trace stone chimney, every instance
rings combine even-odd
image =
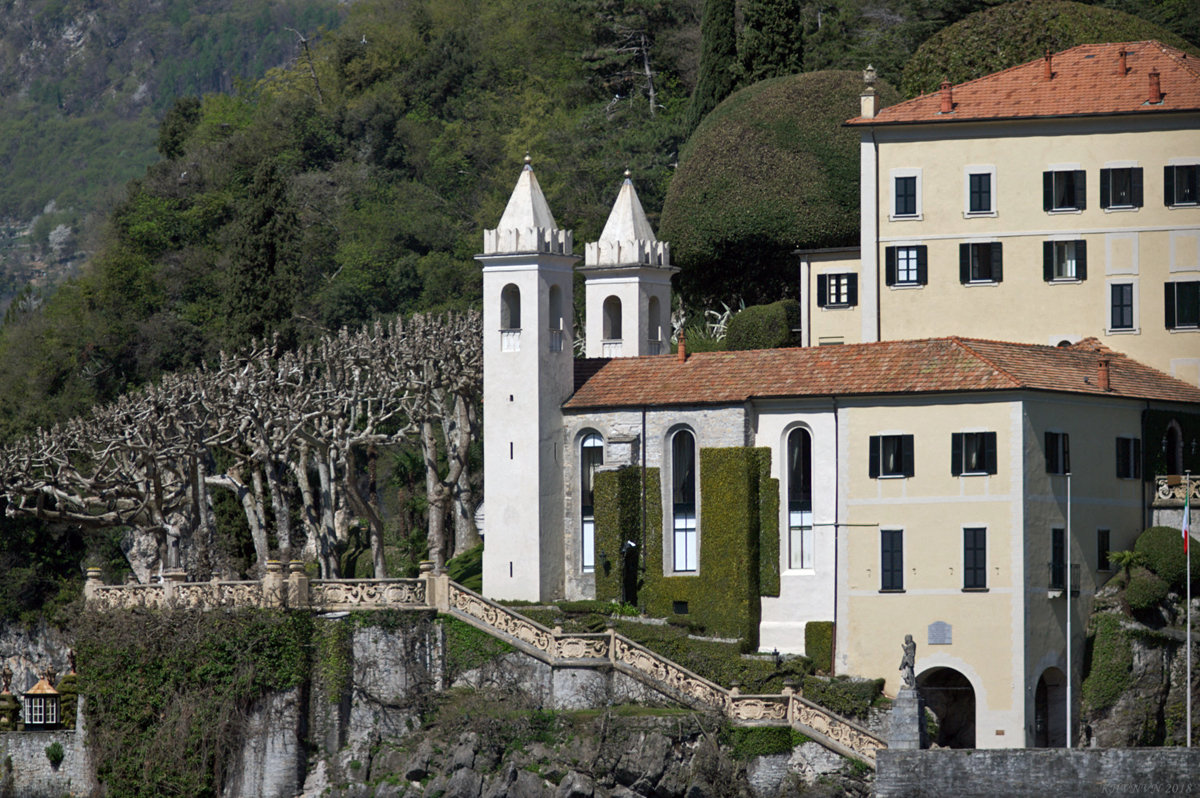
[[[1103,391],[1111,391],[1109,360],[1101,358],[1098,362],[1098,380],[1097,378],[1098,387]]]
[[[953,90],[949,81],[945,77],[940,85],[940,96],[941,100],[940,113],[947,114],[953,112],[954,105],[953,98]]]
[[[871,120],[877,116],[879,99],[875,84],[877,77],[876,71],[873,66],[869,65],[863,72],[863,78],[865,86],[860,96],[860,117]]]
[[[1126,75],[1128,73],[1127,58],[1127,51],[1123,48],[1118,52],[1119,64],[1118,74],[1122,76]]]
[[[1147,102],[1150,104],[1157,104],[1162,102],[1163,97],[1161,89],[1160,74],[1157,70],[1151,70],[1148,74],[1149,83],[1148,86],[1148,98]]]
[[[1044,79],[1048,81],[1053,79],[1052,59],[1052,55],[1051,51],[1047,49],[1045,52],[1044,61]]]

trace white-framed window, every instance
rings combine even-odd
[[[870,478],[910,477],[914,476],[914,436],[902,434],[875,435],[869,437],[869,474]]]
[[[959,245],[960,259],[960,282],[964,284],[991,284],[1003,282],[1003,261],[1002,242],[992,242],[968,242]]]
[[[677,573],[698,572],[697,474],[697,455],[695,438],[691,430],[681,429],[673,433],[670,439],[671,465],[670,497],[672,536],[672,570]]]
[[[1172,330],[1200,328],[1200,281],[1180,281],[1164,283],[1165,307],[1165,327]]]
[[[994,165],[970,165],[964,168],[964,215],[968,217],[996,215],[995,193],[996,177]]]
[[[858,275],[854,273],[833,273],[817,275],[817,306],[824,308],[833,308],[852,307],[857,305],[858,293],[857,287]]]
[[[885,247],[885,283],[889,286],[918,286],[927,284],[927,246],[919,243]]]
[[[1164,167],[1164,202],[1168,207],[1189,206],[1200,204],[1200,164],[1194,163],[1173,163]]]
[[[1100,170],[1100,207],[1106,210],[1130,210],[1142,207],[1144,202],[1143,169],[1135,165],[1115,164]]]
[[[1080,239],[1072,240],[1052,240],[1043,242],[1043,277],[1045,282],[1068,281],[1083,281],[1087,279],[1087,241]]]
[[[1048,212],[1083,211],[1086,207],[1086,171],[1076,167],[1058,166],[1043,173],[1043,209]]]
[[[594,431],[586,431],[581,439],[579,460],[580,480],[581,532],[581,561],[583,573],[593,572],[595,564],[595,524],[594,501],[594,480],[596,472],[603,463],[604,442],[602,437]]]
[[[1130,280],[1108,282],[1109,297],[1107,320],[1107,332],[1112,333],[1121,333],[1136,332],[1138,328],[1137,305],[1138,299],[1137,282]]]
[[[1045,450],[1046,474],[1069,474],[1071,469],[1070,460],[1069,434],[1063,432],[1047,431],[1044,436]]]
[[[891,184],[892,212],[889,218],[893,220],[913,220],[922,218],[922,191],[921,168],[901,168],[890,170]]]
[[[34,724],[45,724],[46,699],[44,697],[32,696],[26,698],[28,716],[27,723]]]
[[[788,532],[787,545],[787,568],[794,570],[808,570],[814,568],[814,543],[812,513],[812,447],[811,434],[806,428],[798,427],[789,433],[787,439],[787,470],[786,475]]]

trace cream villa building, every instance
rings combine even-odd
[[[1147,453],[1167,423],[1177,449],[1200,412],[1200,389],[1112,350],[1094,335],[1063,348],[1048,327],[1039,344],[947,337],[757,351],[653,355],[664,342],[662,310],[669,307],[670,248],[656,240],[627,178],[600,240],[586,247],[587,353],[603,356],[575,360],[570,352],[572,237],[556,225],[528,162],[496,230],[484,233],[484,431],[486,514],[483,591],[508,599],[614,598],[701,624],[717,637],[741,637],[762,650],[814,655],[822,632],[833,653],[823,665],[836,673],[886,678],[886,693],[896,693],[903,635],[917,639],[916,678],[942,722],[942,743],[962,747],[1016,747],[1064,743],[1068,582],[1079,591],[1071,600],[1073,625],[1082,631],[1094,589],[1111,575],[1107,552],[1127,548],[1148,522]],[[1108,277],[1058,283],[1020,278],[1018,259],[1008,257],[1003,281],[945,286],[997,303],[1013,285],[1102,303]],[[923,233],[910,239],[930,248],[929,282],[914,290],[880,293],[881,302],[948,303],[933,281],[952,282],[940,263],[958,242]],[[1099,241],[1080,213],[1046,216],[1045,225],[1074,223],[1069,240]],[[996,151],[996,212],[981,221],[994,226],[1008,218],[1003,162]],[[1187,269],[1153,271],[1141,255],[1135,279],[1186,282]],[[931,221],[941,204],[929,188],[940,167],[925,166],[922,215]],[[1070,324],[1074,303],[1061,301],[1057,312],[1030,324]],[[1078,689],[1084,635],[1078,633],[1072,646],[1073,682]],[[996,236],[1006,249],[1034,248],[1033,236]],[[815,254],[812,261],[828,268],[845,254]],[[1141,329],[1149,328],[1150,308],[1139,305]],[[1184,331],[1157,340],[1200,341]],[[825,274],[824,297],[842,290]],[[1114,218],[1151,218],[1139,208]]]
[[[1090,338],[1196,386],[1200,382],[1200,60],[1156,41],[1081,46],[882,109],[869,85],[863,96],[862,115],[846,123],[861,131],[861,263],[852,254],[801,253],[806,344],[866,342],[958,334],[1050,345]]]

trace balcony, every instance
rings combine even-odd
[[[501,351],[506,352],[516,352],[520,351],[520,329],[503,329],[500,331],[501,339]]]
[[[623,339],[609,339],[602,341],[602,357],[608,358],[621,357],[623,354]]]
[[[1064,562],[1052,562],[1048,563],[1049,578],[1048,583],[1048,598],[1060,598],[1065,592],[1066,568]],[[1071,597],[1077,597],[1080,593],[1080,564],[1072,564],[1070,573],[1071,587]]]
[[[1191,506],[1195,507],[1200,498],[1200,478],[1192,476],[1189,484],[1185,485],[1185,478],[1181,475],[1160,475],[1155,477],[1155,491],[1153,501],[1153,508],[1166,508],[1181,509],[1184,505],[1185,491],[1190,491]]]

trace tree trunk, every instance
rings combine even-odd
[[[286,488],[283,484],[284,468],[273,458],[268,458],[263,465],[263,469],[266,473],[274,518],[277,542],[281,561],[286,562],[291,558],[291,527],[290,508],[286,494]]]
[[[428,420],[422,423],[421,432],[422,451],[425,462],[428,515],[428,539],[429,556],[434,564],[436,572],[443,572],[445,565],[445,528],[446,502],[449,492],[445,490],[439,475],[436,436],[432,422]]]

